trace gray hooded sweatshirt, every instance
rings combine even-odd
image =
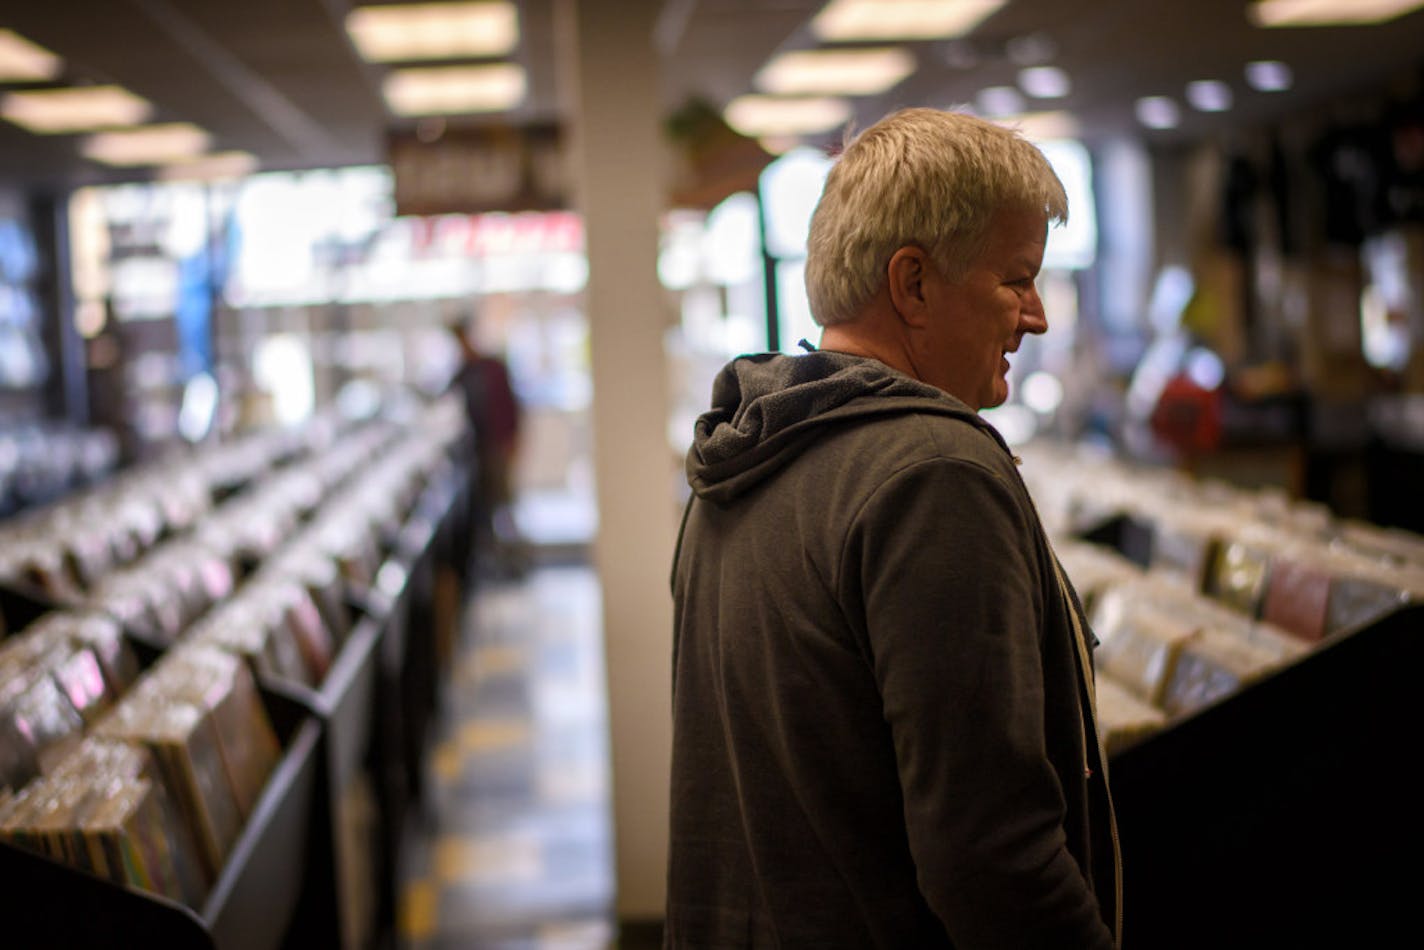
[[[1006,444],[964,403],[870,359],[823,351],[806,355],[742,357],[725,367],[714,385],[712,409],[699,418],[686,466],[692,491],[672,572],[675,613],[671,821],[666,947],[897,948],[1108,948],[1114,944],[1118,899],[1116,840],[1091,709],[1091,663],[1076,596],[1057,579],[1053,555]]]

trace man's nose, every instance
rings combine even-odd
[[[1021,314],[1020,324],[1024,332],[1035,334],[1043,334],[1047,332],[1049,326],[1042,300],[1035,286],[1025,298]]]

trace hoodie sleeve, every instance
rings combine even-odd
[[[843,553],[842,576],[864,608],[868,645],[893,743],[903,792],[906,824],[921,890],[958,948],[1110,948],[1114,943],[1087,880],[1067,848],[1064,793],[1046,751],[1043,653],[1044,605],[1032,522],[1001,477],[971,461],[938,458],[913,463],[883,483],[855,516]]]

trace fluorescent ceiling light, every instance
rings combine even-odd
[[[407,69],[393,71],[382,84],[387,105],[397,114],[407,116],[440,115],[503,111],[514,107],[523,100],[526,90],[526,77],[522,67],[511,63],[485,65]]]
[[[1375,24],[1387,22],[1424,6],[1424,0],[1260,0],[1248,8],[1248,17],[1253,24],[1263,27],[1284,27]]]
[[[1159,96],[1152,96],[1138,99],[1135,108],[1136,115],[1140,123],[1149,128],[1156,129],[1169,129],[1177,127],[1180,121],[1180,110],[1176,102],[1169,97]]]
[[[1249,62],[1245,69],[1246,80],[1253,89],[1264,92],[1274,92],[1288,90],[1293,85],[1293,73],[1288,64],[1278,61],[1266,60]]]
[[[210,138],[209,134],[191,123],[171,123],[130,130],[99,133],[88,138],[80,149],[85,158],[116,166],[159,165],[194,157],[207,150]]]
[[[786,95],[807,94],[873,95],[884,92],[901,82],[916,69],[915,56],[903,48],[877,48],[873,49],[836,49],[791,51],[776,57],[757,74],[755,81],[758,88],[769,93]]]
[[[259,163],[256,157],[250,153],[242,151],[229,151],[201,155],[193,159],[166,165],[159,169],[158,177],[163,180],[196,180],[207,181],[236,179],[251,175],[258,169]]]
[[[1040,66],[1023,69],[1018,73],[1018,86],[1027,94],[1035,98],[1061,98],[1067,96],[1071,90],[1071,82],[1066,72],[1058,67],[1048,66]]]
[[[152,107],[149,102],[117,86],[86,87],[12,92],[0,99],[0,116],[34,133],[43,134],[70,133],[141,124],[152,113]]]
[[[403,4],[358,7],[347,16],[346,29],[361,56],[368,61],[381,62],[504,56],[514,49],[520,37],[515,4],[502,0],[479,2]]]
[[[1025,105],[1023,97],[1015,88],[1008,86],[993,86],[980,90],[975,99],[976,108],[982,114],[989,117],[1002,117],[1022,113]]]
[[[1202,80],[1189,83],[1186,88],[1186,98],[1193,107],[1202,112],[1220,112],[1229,110],[1233,103],[1233,94],[1231,89],[1226,83],[1215,80]]]
[[[967,34],[1004,5],[1005,0],[831,0],[812,20],[811,29],[819,39],[836,41],[951,38]]]
[[[48,80],[56,78],[62,69],[62,61],[59,57],[8,29],[0,29],[0,81]]]
[[[733,100],[724,110],[724,119],[738,132],[749,137],[777,136],[821,133],[844,124],[851,116],[850,104],[842,99],[826,97],[783,98],[755,95],[745,95]]]

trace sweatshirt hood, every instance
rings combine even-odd
[[[875,359],[825,350],[802,355],[766,354],[740,357],[725,366],[714,381],[711,408],[698,418],[686,463],[688,481],[696,495],[720,505],[730,501],[763,481],[835,427],[855,424],[871,417],[907,413],[928,413],[955,417],[986,431],[1008,452],[1007,446],[994,429],[962,401],[893,369]]]

